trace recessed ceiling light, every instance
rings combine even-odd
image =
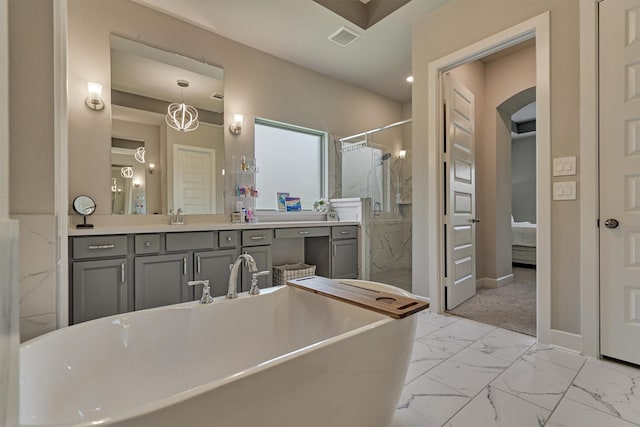
[[[412,83],[414,79],[413,80],[413,76],[408,76],[406,79],[407,82]]]

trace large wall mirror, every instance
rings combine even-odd
[[[223,100],[224,96],[223,69],[214,66],[126,39],[111,35],[111,78],[112,120],[111,179],[110,186],[113,214],[163,214],[179,208],[186,214],[224,214],[224,163]],[[195,130],[181,131],[169,126],[166,118],[168,107],[173,103],[190,105],[197,110],[198,125]]]

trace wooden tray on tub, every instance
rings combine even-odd
[[[313,276],[305,278],[286,281],[288,285],[292,286],[318,294],[348,303],[399,319],[413,314],[423,310],[429,307],[429,302],[417,299],[382,291],[374,290],[352,284],[343,283],[339,281],[317,276]]]

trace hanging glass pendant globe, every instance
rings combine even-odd
[[[167,114],[165,118],[168,125],[173,129],[184,132],[196,130],[199,124],[198,117],[198,113],[196,108],[183,102],[179,103],[173,103],[169,105]],[[184,80],[178,80],[177,83],[179,87],[184,88],[189,86],[189,82]]]

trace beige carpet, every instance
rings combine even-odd
[[[531,268],[513,267],[514,283],[497,288],[483,288],[478,290],[476,295],[463,303],[449,313],[481,322],[533,336],[536,336],[536,270]]]

